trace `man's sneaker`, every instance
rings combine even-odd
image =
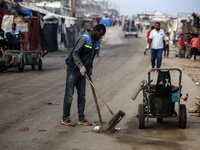
[[[83,119],[78,121],[77,123],[80,125],[92,126],[92,123],[89,123],[85,118]]]
[[[69,116],[67,119],[63,119],[61,122],[63,125],[70,126],[74,127],[76,125],[70,120]]]

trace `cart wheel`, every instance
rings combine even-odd
[[[38,70],[42,70],[42,60],[40,58],[38,65]]]
[[[24,70],[24,62],[23,57],[21,60],[20,58],[20,62],[18,68],[19,72],[23,72]]]
[[[157,118],[157,123],[162,123],[163,122],[163,118]]]
[[[5,63],[2,61],[1,60],[0,72],[4,72]]]
[[[145,109],[143,105],[144,104],[139,104],[138,107],[138,114],[139,124],[139,128],[142,129],[144,128],[145,124]]]
[[[31,65],[32,70],[36,69],[35,68],[35,65]]]
[[[179,120],[179,127],[183,129],[185,129],[186,125],[187,118],[186,111],[186,106],[183,104],[181,104],[180,107]]]

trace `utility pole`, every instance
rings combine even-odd
[[[76,4],[76,0],[73,0],[72,12],[72,16],[75,17],[76,17],[76,11],[77,9]]]

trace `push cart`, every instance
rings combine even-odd
[[[19,71],[19,72],[23,72],[24,70],[24,58],[23,51],[17,50],[5,50],[4,59],[4,69],[6,70],[11,67],[17,67]]]
[[[145,116],[147,120],[147,122],[149,122],[149,118],[156,118],[158,123],[162,123],[164,118],[177,118],[179,127],[183,129],[186,127],[187,116],[186,107],[185,105],[180,103],[181,101],[182,93],[181,95],[182,84],[181,86],[182,71],[179,69],[175,68],[172,68],[168,69],[153,69],[148,72],[148,82],[144,80],[142,81],[131,98],[135,100],[140,91],[143,91],[143,103],[138,105],[138,120],[139,124],[138,125],[141,130],[145,127]],[[178,71],[179,73],[179,85],[177,86],[171,85],[171,81],[170,72],[172,71]],[[157,84],[152,84],[151,75],[151,73],[156,71],[158,74]],[[177,113],[175,110],[175,104],[176,102],[178,106]],[[185,99],[183,100],[187,101],[188,95],[187,93]]]
[[[4,72],[5,66],[5,54],[2,48],[0,50],[0,72]]]
[[[34,51],[25,51],[24,54],[25,55],[26,65],[31,65],[32,70],[36,69],[35,68],[35,66],[38,66],[38,70],[42,70],[42,61],[41,57],[42,59],[41,51],[36,51],[38,50]]]

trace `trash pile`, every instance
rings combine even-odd
[[[192,116],[195,116],[200,117],[200,98],[196,98],[197,100],[195,103],[196,108],[189,108],[188,111],[190,113],[196,113]]]

